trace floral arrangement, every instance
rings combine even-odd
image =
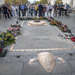
[[[71,39],[74,43],[75,41],[75,36],[72,36]]]
[[[7,32],[2,32],[0,35],[0,48],[3,48],[14,43],[15,43],[15,38],[11,33]]]
[[[4,48],[6,47],[14,43],[15,43],[15,37],[10,33],[6,32],[2,32],[1,34],[0,32],[0,57],[4,57],[6,55],[7,51],[8,50]]]
[[[22,34],[21,33],[21,26],[19,25],[10,25],[12,26],[8,28],[7,32],[9,32],[13,34],[15,36]]]
[[[52,17],[49,17],[48,20],[49,21],[51,25],[56,26],[63,32],[66,33],[69,33],[69,35],[67,35],[65,34],[65,38],[68,39],[73,40],[71,41],[75,42],[75,37],[71,32],[71,31],[66,24],[62,24],[62,22],[56,20]]]
[[[49,20],[47,21],[49,21],[51,25],[57,26],[61,31],[66,32],[71,32],[68,27],[67,25],[61,23],[63,22],[59,21],[58,21],[51,17],[47,19]]]
[[[49,20],[45,17],[41,17],[43,16],[39,17],[32,17],[34,18],[28,17],[26,18],[22,17],[18,19],[22,20]]]
[[[1,32],[0,35],[0,57],[2,57],[6,55],[7,51],[5,48],[10,45],[14,43],[15,43],[15,37],[20,34],[21,34],[21,26],[19,25],[10,25],[12,26],[8,28],[7,31],[8,32]]]
[[[47,19],[49,20],[47,21],[49,21],[51,25],[57,26],[61,26],[62,24],[62,22],[58,21],[51,17]]]
[[[13,24],[15,25],[11,24],[11,27],[17,27],[21,28],[21,25]]]
[[[21,26],[19,25],[10,25],[12,26],[7,29],[10,31],[20,31]]]

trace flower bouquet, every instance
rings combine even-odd
[[[51,21],[55,19],[52,17],[48,17],[48,21]]]
[[[6,55],[7,51],[7,49],[5,49],[6,47],[14,43],[15,43],[15,37],[10,33],[6,32],[2,32],[0,35],[0,57],[4,57]]]
[[[56,21],[56,25],[60,27],[61,27],[62,23],[61,21]]]
[[[5,49],[4,42],[4,41],[0,36],[0,57],[4,57],[6,55],[7,51],[7,49]]]
[[[10,27],[9,26],[8,31],[20,31],[20,28],[18,27]]]
[[[0,36],[0,48],[4,48],[4,41]]]
[[[75,42],[75,36],[73,36],[72,38],[71,36],[71,41],[74,42]]]
[[[57,21],[55,20],[51,20],[50,23],[51,25],[55,25],[56,26],[57,25]]]
[[[66,32],[70,31],[69,30],[67,26],[68,25],[63,25],[60,27],[61,31]]]
[[[15,36],[22,34],[21,33],[21,29],[20,31],[21,27],[20,25],[10,25],[12,26],[8,28],[7,32],[9,32],[13,34]]]
[[[13,27],[17,28],[17,26],[20,30],[21,26],[21,25],[14,24],[14,26],[12,23],[11,27]]]
[[[15,38],[11,33],[7,32],[5,32],[7,33],[3,32],[0,34],[0,38],[1,44],[0,42],[2,48],[4,46],[5,47],[14,43],[15,43]]]

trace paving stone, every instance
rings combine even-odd
[[[15,49],[37,49],[41,48],[39,49],[46,48],[66,48],[64,47],[71,48],[72,47],[71,42],[68,41],[64,39],[58,37],[58,34],[61,32],[63,34],[59,29],[53,26],[47,25],[49,26],[40,26],[36,27],[38,26],[33,27],[27,26],[27,23],[24,23],[23,26],[23,31],[22,35],[18,38],[15,45]]]
[[[0,75],[21,75],[22,65],[21,63],[1,63],[0,66]]]

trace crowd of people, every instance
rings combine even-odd
[[[37,4],[39,5],[33,4],[28,5],[24,4],[20,5],[16,5],[12,4],[14,5],[5,4],[1,6],[0,7],[0,18],[3,17],[6,19],[8,18],[15,17],[29,16],[37,16],[41,17],[50,16],[52,17],[57,16],[61,16],[66,15],[67,16],[70,11],[71,13],[71,7],[67,4],[63,5],[65,4],[57,4],[53,5],[47,4]]]

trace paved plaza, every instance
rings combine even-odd
[[[49,25],[43,26],[29,26],[28,27],[27,22],[28,21],[24,22],[22,29],[22,35],[18,37],[16,42],[14,50],[15,48],[15,50],[18,49],[41,49],[56,48],[72,48],[72,42],[68,40],[64,40],[66,39],[59,37],[61,36],[58,37],[59,34],[64,34],[56,27],[54,27],[48,24]]]
[[[22,31],[22,34],[16,38],[16,42],[13,46],[13,48],[11,51],[10,48],[6,56],[7,57],[1,58],[0,59],[0,75],[75,75],[75,50],[74,52],[75,48],[75,44],[69,40],[65,40],[64,38],[57,36],[60,34],[62,34],[64,36],[63,34],[57,27],[49,25],[49,24],[45,26],[28,26],[27,23],[29,21],[19,21],[22,26],[21,33]],[[58,56],[64,59],[65,62],[63,63],[56,59],[56,65],[53,71],[53,72],[50,73],[46,72],[40,64],[40,63],[36,61],[35,63],[31,64],[28,63],[30,59],[35,58],[36,58],[38,53],[40,53],[41,52],[49,52],[53,54],[54,56]],[[73,31],[71,32],[75,34],[75,24],[74,26],[75,22],[75,14],[71,14],[71,16],[69,17],[59,17],[55,18],[57,19],[63,22],[63,23],[68,25],[68,27]],[[5,31],[10,25],[11,24],[15,24],[17,20],[17,18],[13,18],[11,19],[5,20],[1,19],[0,22],[0,31]]]

